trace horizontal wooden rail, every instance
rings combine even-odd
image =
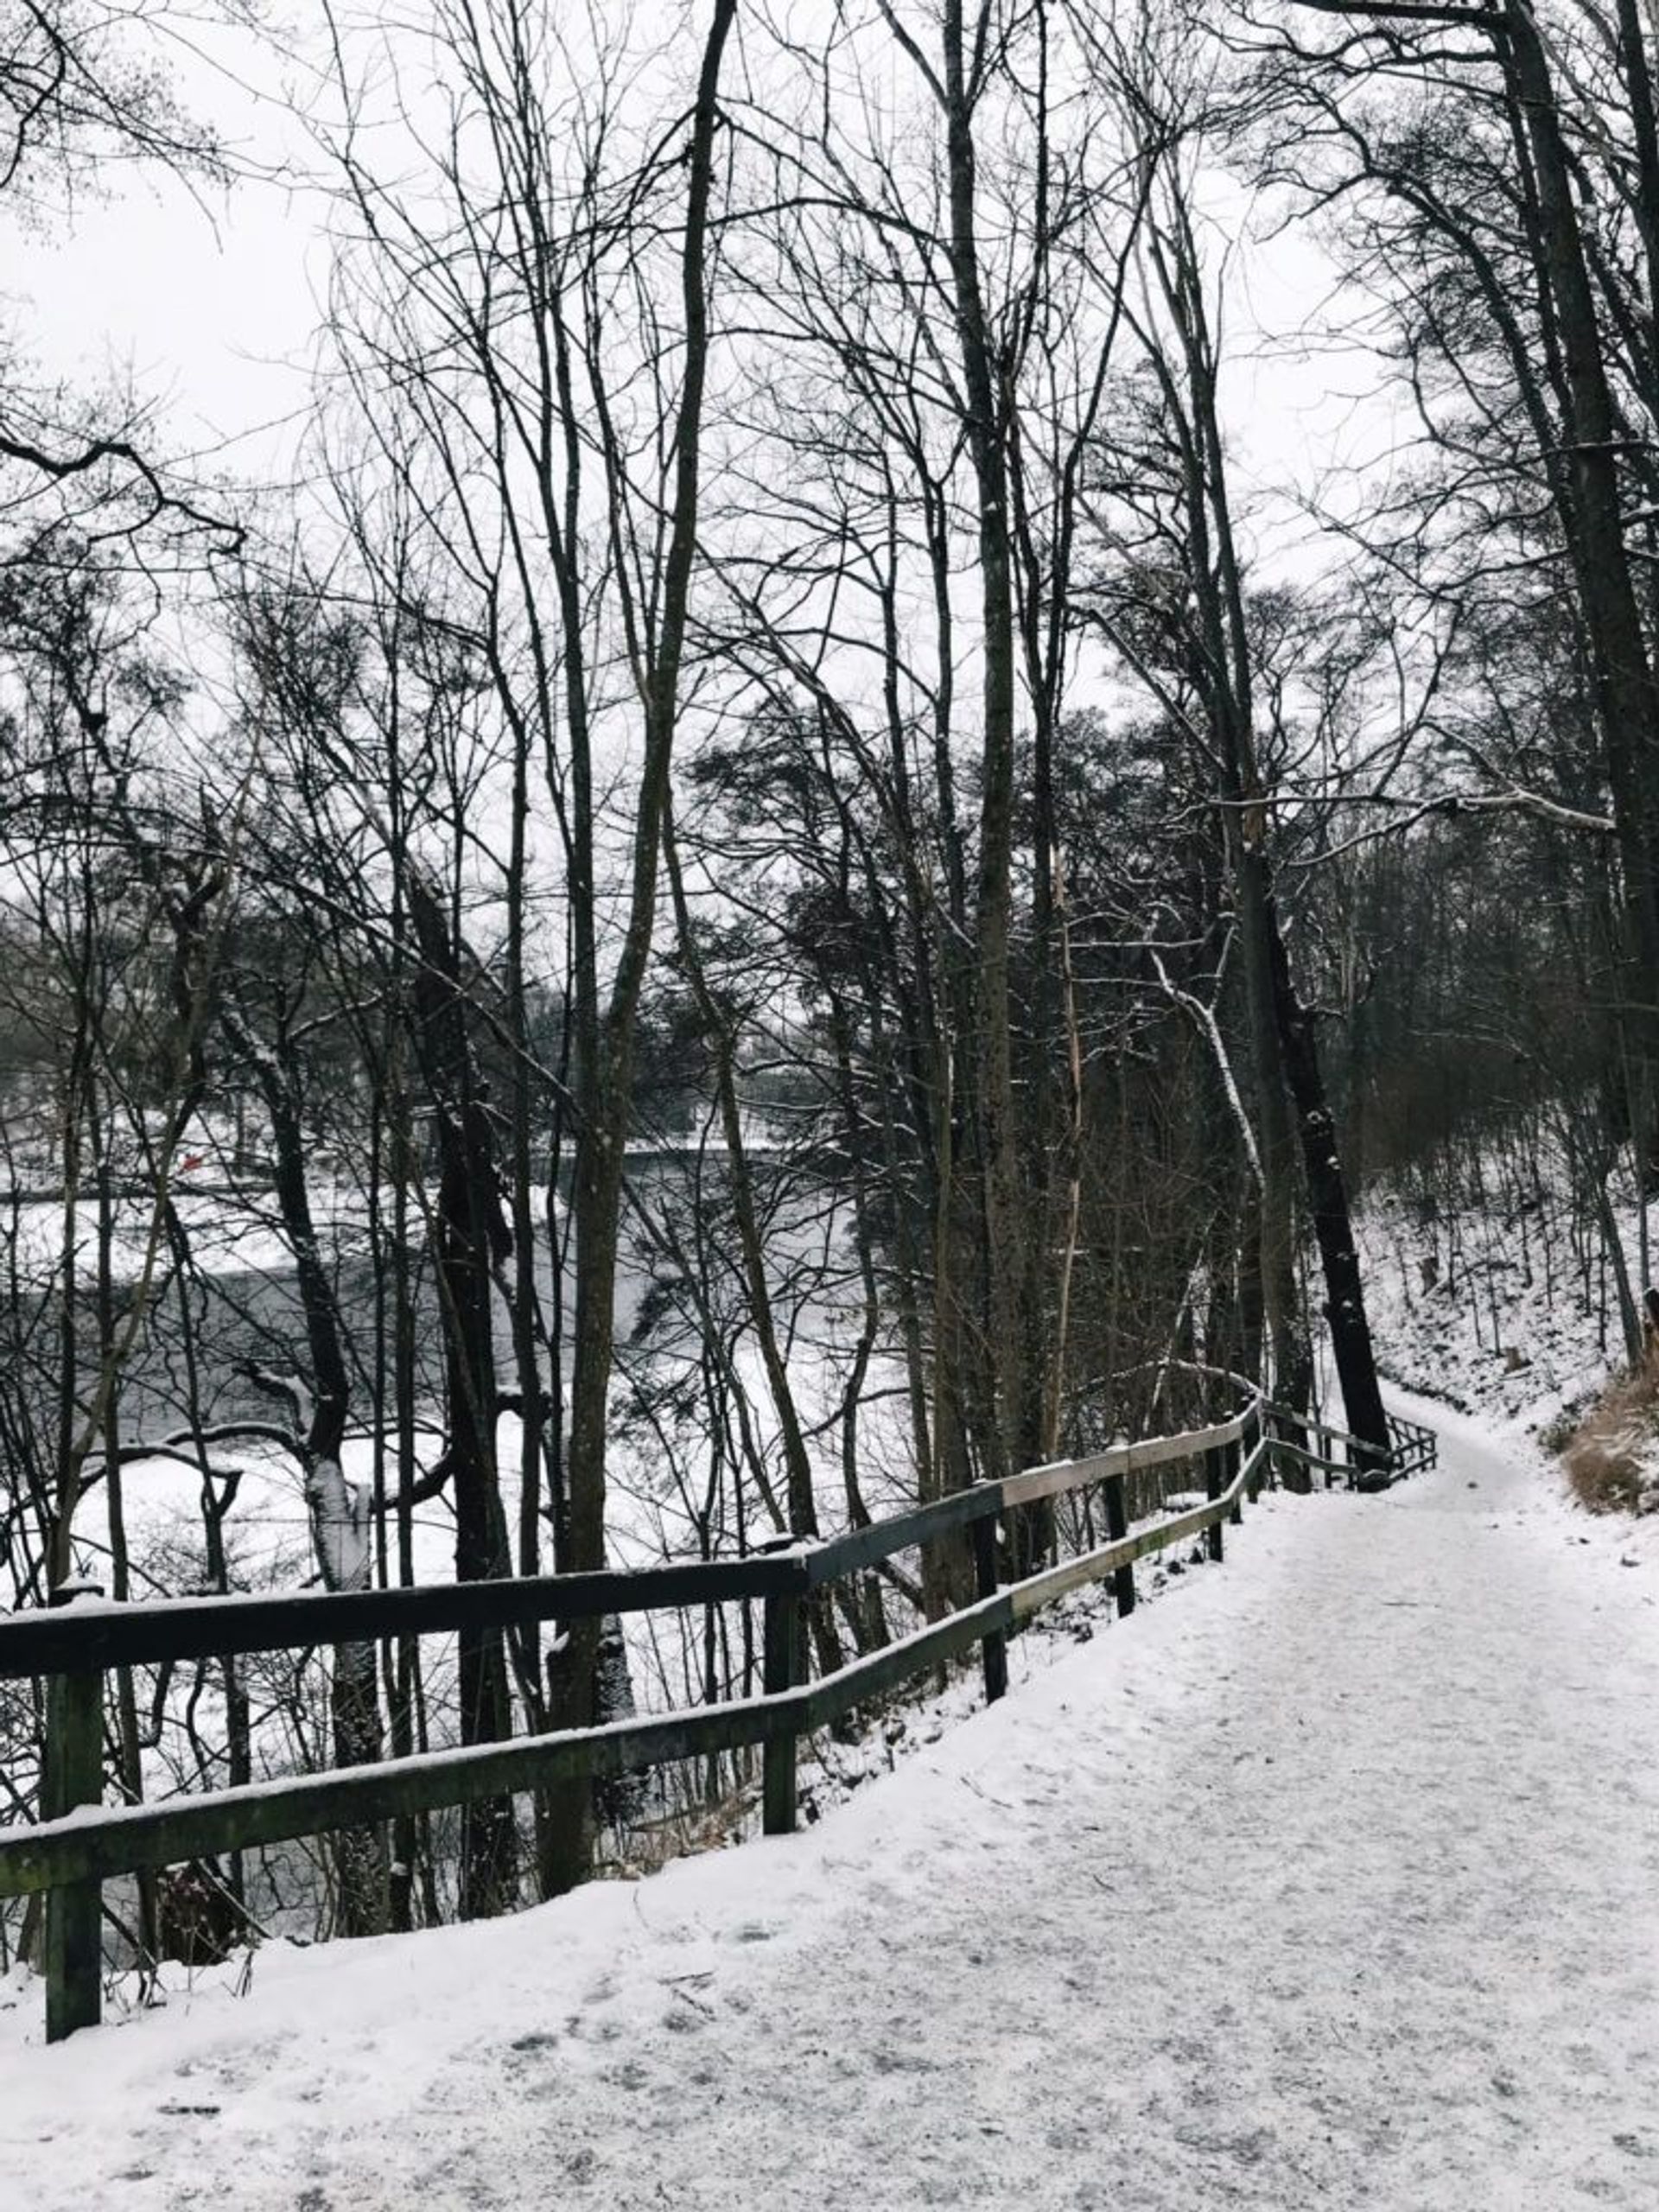
[[[1291,1441],[1281,1436],[1275,1436],[1273,1449],[1276,1456],[1300,1462],[1312,1469],[1331,1471],[1340,1471],[1328,1453],[1322,1453]]]
[[[468,1746],[293,1778],[283,1777],[166,1802],[105,1808],[86,1806],[59,1820],[0,1833],[0,1896],[15,1896],[393,1819],[588,1777],[610,1777],[669,1761],[796,1735],[806,1724],[807,1690],[798,1688],[785,1694],[485,1745]]]
[[[1024,1619],[1041,1607],[1075,1589],[1093,1583],[1154,1552],[1204,1533],[1226,1521],[1265,1463],[1272,1441],[1265,1437],[1243,1459],[1236,1474],[1216,1498],[1129,1536],[1046,1569],[1013,1586],[1015,1621]]]
[[[1312,1451],[1277,1435],[1275,1452],[1326,1471],[1328,1478],[1345,1472],[1351,1483],[1363,1471],[1362,1462],[1382,1460],[1379,1447],[1329,1423],[1319,1422],[1271,1401],[1263,1401],[1263,1411],[1279,1423],[1310,1434],[1330,1447],[1340,1444],[1350,1457],[1346,1471],[1335,1461],[1332,1450]],[[1386,1415],[1391,1442],[1384,1464],[1391,1478],[1424,1471],[1438,1463],[1438,1442],[1433,1429],[1391,1413]]]
[[[679,1562],[640,1569],[410,1586],[346,1593],[319,1592],[172,1599],[119,1605],[81,1599],[72,1609],[33,1611],[0,1619],[0,1680],[104,1668],[150,1664],[467,1629],[488,1629],[785,1594],[809,1587],[805,1554],[795,1548],[733,1560]]]
[[[808,1586],[815,1589],[892,1556],[895,1553],[931,1541],[1001,1511],[1001,1484],[979,1484],[926,1505],[806,1548],[804,1554]]]
[[[681,1562],[639,1569],[429,1585],[346,1593],[320,1592],[156,1600],[120,1605],[83,1600],[69,1609],[33,1611],[0,1619],[0,1680],[235,1656],[408,1635],[482,1630],[805,1592],[870,1564],[1018,1505],[1070,1491],[1129,1471],[1179,1462],[1241,1436],[1248,1414],[1203,1431],[1122,1446],[1084,1459],[1058,1462],[964,1491],[846,1535],[735,1560]]]
[[[1402,1474],[1422,1471],[1436,1464],[1438,1458],[1438,1443],[1434,1432],[1427,1426],[1411,1421],[1402,1416],[1390,1414],[1389,1418],[1391,1434],[1394,1440],[1395,1468]]]
[[[121,1874],[712,1754],[759,1744],[765,1747],[764,1826],[775,1833],[796,1823],[796,1741],[979,1643],[989,1698],[1006,1687],[1005,1638],[1020,1623],[1069,1591],[1113,1578],[1119,1614],[1134,1610],[1134,1562],[1173,1544],[1204,1535],[1212,1558],[1222,1557],[1223,1532],[1280,1450],[1352,1479],[1357,1440],[1257,1399],[1226,1422],[1022,1471],[820,1543],[789,1545],[735,1560],[678,1562],[646,1569],[334,1594],[219,1598],[115,1606],[95,1600],[0,1621],[0,1679],[40,1676],[76,1692],[92,1764],[49,1736],[42,1821],[0,1831],[0,1897],[48,1892],[48,1927],[80,1930],[61,1974],[73,1987],[48,1986],[48,2037],[98,2018],[97,1885]],[[107,1808],[94,1801],[103,1781],[97,1745],[104,1669],[423,1633],[476,1630],[754,1599],[766,1601],[764,1695],[646,1718],[269,1781],[164,1802]],[[978,1596],[973,1603],[811,1683],[805,1680],[805,1603],[813,1591],[899,1553],[971,1528]],[[1014,1508],[1102,1484],[1110,1541],[999,1589],[994,1518]],[[1125,1478],[1141,1470],[1203,1462],[1206,1503],[1131,1531],[1126,1522]],[[1396,1423],[1396,1461],[1432,1463],[1433,1432]],[[1325,1455],[1282,1441],[1284,1426],[1313,1434]],[[1345,1471],[1332,1457],[1338,1441],[1350,1452]]]
[[[1131,1472],[1199,1458],[1213,1448],[1238,1441],[1256,1415],[1254,1405],[1227,1421],[1198,1431],[1127,1443],[1082,1459],[1047,1463],[995,1482],[982,1483],[926,1505],[804,1549],[809,1586],[815,1588],[904,1549],[937,1539],[980,1520],[1039,1500],[1067,1493]]]
[[[1210,1450],[1240,1440],[1256,1415],[1253,1407],[1226,1422],[1173,1437],[1147,1439],[1115,1446],[1082,1460],[1062,1461],[1032,1468],[1004,1479],[999,1486],[1007,1506],[1020,1505],[1059,1494],[1095,1481],[1200,1458]]]
[[[816,1681],[779,1694],[493,1745],[466,1747],[200,1794],[187,1800],[108,1808],[85,1806],[55,1821],[0,1832],[0,1897],[22,1895],[450,1807],[576,1779],[607,1777],[671,1761],[789,1738],[819,1728],[1024,1618],[1067,1590],[1103,1580],[1122,1567],[1200,1532],[1226,1515],[1268,1447],[1264,1442],[1247,1459],[1223,1497],[1006,1588]]]

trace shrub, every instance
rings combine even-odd
[[[1655,1505],[1654,1466],[1659,1439],[1659,1371],[1649,1360],[1612,1380],[1577,1424],[1561,1454],[1573,1491],[1589,1510],[1599,1513],[1650,1511]]]

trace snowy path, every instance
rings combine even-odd
[[[1274,1500],[1230,1536],[1229,1566],[1195,1572],[799,1837],[683,1863],[644,1885],[607,1885],[509,1923],[261,1961],[245,2003],[215,1993],[50,2050],[13,2044],[0,2064],[0,2202],[20,2212],[141,2212],[185,2205],[276,2212],[518,2207],[1107,2208],[1173,2212],[1236,2206],[1486,2212],[1659,2204],[1659,1572],[1620,1567],[1618,1532],[1577,1522],[1548,1494],[1548,1477],[1453,1429],[1438,1472],[1379,1499]]]

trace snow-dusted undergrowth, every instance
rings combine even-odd
[[[1361,1207],[1357,1224],[1368,1306],[1382,1361],[1398,1380],[1464,1410],[1540,1427],[1588,1398],[1625,1356],[1614,1267],[1602,1229],[1560,1156],[1542,1143],[1524,1176],[1495,1147],[1432,1173],[1427,1170],[1373,1188]],[[1630,1175],[1609,1180],[1606,1222],[1617,1235],[1629,1281],[1638,1299],[1648,1246]]]
[[[1391,1382],[1427,1403],[1470,1415],[1539,1469],[1543,1481],[1577,1512],[1559,1452],[1626,1366],[1615,1269],[1602,1232],[1573,1197],[1562,1163],[1549,1163],[1528,1188],[1489,1157],[1459,1177],[1372,1190],[1356,1222],[1367,1300],[1380,1364]],[[1645,1245],[1640,1208],[1625,1176],[1625,1196],[1611,1190],[1607,1219],[1618,1238],[1629,1281],[1639,1297]],[[1630,1446],[1650,1473],[1659,1474],[1659,1440],[1649,1421],[1638,1416],[1630,1427]],[[1624,1549],[1659,1560],[1659,1523],[1622,1525]]]

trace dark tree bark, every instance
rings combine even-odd
[[[606,1445],[613,1357],[613,1317],[620,1210],[638,1011],[655,932],[664,818],[677,729],[691,581],[696,550],[702,421],[709,344],[706,259],[713,194],[721,67],[737,0],[715,0],[702,55],[688,143],[681,276],[683,366],[672,439],[676,464],[658,625],[645,670],[644,747],[632,845],[628,918],[603,1018],[598,1014],[596,965],[591,957],[578,981],[578,1128],[573,1194],[576,1286],[568,1476],[568,1571],[595,1570],[604,1564]],[[550,1662],[550,1718],[556,1727],[586,1726],[594,1717],[598,1624],[570,1623]],[[577,1788],[553,1793],[544,1878],[550,1892],[571,1887],[587,1872],[591,1827],[588,1792]],[[585,925],[591,933],[594,915],[590,903]]]
[[[1294,1102],[1314,1229],[1325,1286],[1325,1312],[1348,1430],[1376,1455],[1371,1466],[1379,1476],[1386,1475],[1391,1445],[1365,1306],[1361,1271],[1353,1236],[1350,1205],[1311,1012],[1301,1001],[1292,975],[1275,900],[1270,906],[1271,955],[1274,1001],[1285,1074]]]
[[[445,1362],[448,1433],[444,1460],[455,1503],[457,1580],[502,1579],[512,1573],[510,1540],[499,1490],[496,1453],[498,1389],[493,1329],[493,1273],[511,1255],[511,1239],[503,1211],[492,1124],[467,1024],[466,991],[459,949],[435,889],[411,865],[404,888],[421,964],[413,989],[417,1052],[432,1103],[439,1159],[436,1276]],[[483,1800],[463,1809],[460,1912],[466,1919],[508,1910],[518,1899],[518,1840],[512,1799]],[[512,1733],[512,1718],[504,1637],[499,1630],[462,1630],[458,1655],[461,1741],[466,1745],[503,1740]]]
[[[969,38],[963,0],[945,0],[943,23],[943,94],[950,213],[949,257],[977,507],[976,525],[981,594],[982,716],[981,811],[975,911],[977,1052],[975,1103],[983,1188],[985,1266],[988,1294],[988,1370],[995,1414],[985,1441],[995,1455],[992,1474],[1007,1473],[1035,1453],[1037,1438],[1027,1429],[1041,1401],[1020,1376],[1021,1354],[1030,1342],[1021,1304],[1027,1233],[1021,1206],[1010,1021],[1010,961],[1016,674],[1013,547],[1004,414],[999,396],[996,347],[984,300],[977,224],[975,112],[979,95],[979,38]],[[1040,1548],[1046,1516],[1021,1517],[1027,1550]]]

